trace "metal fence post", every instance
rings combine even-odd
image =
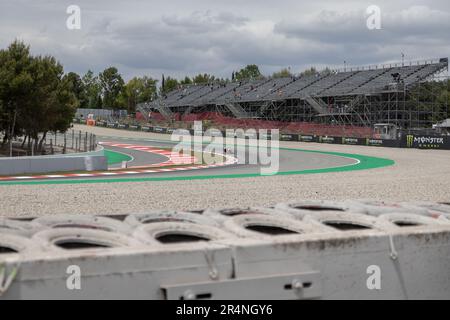
[[[77,151],[81,151],[81,145],[82,137],[82,133],[80,129],[79,133],[78,146]]]
[[[66,133],[64,133],[64,143],[63,150],[63,154],[66,154],[66,144],[67,142]]]

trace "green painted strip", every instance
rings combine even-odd
[[[110,150],[106,150],[105,148],[104,153],[107,158],[108,164],[108,165],[112,165],[114,164],[121,163],[124,161],[131,161],[133,158],[130,156],[126,154],[112,151]]]
[[[29,185],[52,184],[74,184],[97,183],[137,182],[158,181],[172,181],[195,180],[216,179],[235,178],[264,177],[259,174],[225,174],[223,175],[182,176],[178,177],[155,177],[151,178],[147,177],[139,178],[127,178],[105,179],[87,179],[65,180],[33,181],[10,181],[0,182],[0,185]],[[394,165],[395,161],[389,159],[373,157],[363,155],[334,152],[315,151],[309,150],[286,148],[280,148],[280,150],[325,154],[351,158],[359,160],[359,163],[348,166],[330,168],[295,171],[280,172],[275,175],[289,175],[312,174],[336,172],[342,172],[380,168]]]

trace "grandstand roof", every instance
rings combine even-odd
[[[196,106],[207,105],[222,105],[231,103],[242,102],[273,101],[291,99],[302,99],[309,96],[321,97],[351,95],[359,95],[377,93],[393,89],[400,84],[407,87],[424,80],[448,68],[448,57],[436,61],[420,62],[405,64],[395,64],[386,66],[367,68],[362,67],[339,72],[335,71],[328,74],[319,74],[305,76],[281,78],[271,78],[259,80],[235,82],[224,84],[219,83],[183,86],[169,93],[160,101],[155,103],[162,103],[168,107]]]

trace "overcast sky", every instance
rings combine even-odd
[[[342,67],[345,60],[350,65],[377,64],[401,60],[401,52],[405,53],[407,60],[430,59],[450,56],[450,2],[446,0],[423,1],[397,0],[341,0],[337,1],[325,0],[306,1],[294,0],[168,0],[162,1],[142,0],[115,1],[111,0],[0,0],[0,48],[4,48],[16,38],[29,43],[34,54],[52,54],[65,66],[65,72],[72,71],[83,74],[89,69],[98,72],[111,65],[116,66],[126,79],[136,76],[148,75],[159,79],[162,74],[178,77],[200,73],[210,73],[223,77],[230,77],[232,71],[253,63],[258,64],[265,75],[286,67],[290,67],[294,73],[311,66],[322,67]],[[67,15],[66,10],[69,5],[78,5],[81,10],[81,30],[69,30],[66,26]],[[366,10],[372,4],[381,8],[381,30],[369,30],[366,25],[367,17]]]

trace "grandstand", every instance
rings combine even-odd
[[[245,123],[264,127],[272,123],[291,130],[304,131],[306,127],[335,126],[347,127],[360,131],[356,136],[367,135],[365,129],[379,123],[393,124],[403,129],[431,127],[434,121],[447,118],[448,106],[440,105],[433,93],[423,91],[433,89],[425,84],[448,69],[448,57],[436,60],[368,67],[349,68],[345,70],[282,78],[271,78],[223,83],[197,84],[182,86],[155,101],[138,105],[139,111],[144,115],[159,115],[168,120],[180,120],[189,121],[208,118],[227,124],[233,123],[233,118],[240,119],[240,124]],[[428,97],[425,101],[422,96]]]

